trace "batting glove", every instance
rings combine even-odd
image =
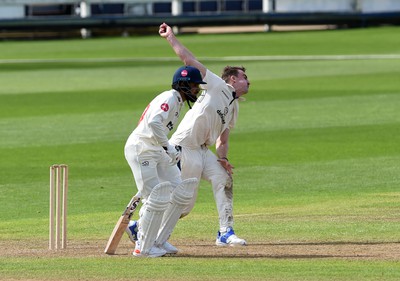
[[[171,158],[170,163],[172,165],[176,165],[181,159],[181,147],[179,146],[174,146],[170,144],[169,143],[167,147],[163,147],[170,158]]]

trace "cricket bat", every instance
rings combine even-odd
[[[115,254],[116,250],[121,239],[125,231],[125,230],[129,223],[132,216],[138,205],[140,201],[140,196],[139,198],[136,194],[135,196],[133,196],[126,208],[117,222],[112,232],[105,249],[104,253],[111,255]]]

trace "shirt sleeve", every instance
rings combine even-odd
[[[168,144],[168,138],[165,132],[163,123],[160,117],[160,115],[154,116],[154,117],[148,124],[152,131],[154,137],[161,146],[167,146]]]
[[[152,112],[151,116],[149,116],[148,123],[149,128],[152,130],[154,137],[158,143],[162,146],[168,146],[168,136],[169,130],[168,125],[171,121],[171,112],[173,112],[174,104],[175,106],[173,97],[166,97],[168,98],[158,99],[153,101],[154,109]]]
[[[219,76],[207,69],[206,76],[204,77],[204,81],[208,84],[204,84],[201,86],[208,90],[210,90],[214,88],[220,84],[225,84],[225,82]]]

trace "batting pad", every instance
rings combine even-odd
[[[164,214],[160,230],[156,241],[156,245],[163,245],[168,239],[176,225],[180,217],[182,212],[186,206],[190,203],[193,196],[195,187],[197,186],[198,180],[195,178],[190,178],[182,181],[174,190],[172,194],[170,203],[167,209]]]
[[[140,218],[139,223],[139,238],[140,250],[142,254],[148,254],[149,250],[153,247],[158,233],[159,231],[163,216],[165,211],[168,207],[171,195],[172,186],[170,182],[164,182],[155,186],[146,202],[143,206],[144,209]]]

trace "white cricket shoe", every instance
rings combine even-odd
[[[247,242],[243,239],[240,238],[235,235],[233,228],[229,227],[227,230],[227,232],[221,235],[221,233],[222,232],[218,231],[216,242],[216,245],[219,246],[246,246],[247,244]]]
[[[174,254],[178,253],[179,249],[174,246],[168,242],[163,243],[165,244],[159,245],[159,249],[160,248],[165,250],[167,254]]]
[[[160,257],[164,256],[167,252],[165,250],[155,246],[153,246],[149,251],[147,254],[141,253],[140,249],[136,248],[135,249],[132,254],[133,256],[138,257]]]

